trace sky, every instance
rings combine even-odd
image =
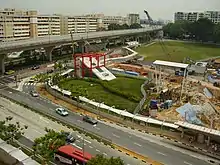
[[[102,13],[106,15],[118,15],[125,16],[129,13],[139,13],[142,18],[146,18],[144,14],[143,10],[147,10],[153,19],[173,20],[175,12],[180,11],[186,12],[189,11],[201,11],[214,10],[220,11],[220,0],[0,0],[0,8],[9,8],[28,9],[32,9],[36,10],[41,14],[52,14],[75,15],[80,15],[87,14]]]

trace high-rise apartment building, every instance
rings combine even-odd
[[[74,16],[52,15],[38,15],[38,11],[27,11],[12,9],[7,8],[7,9],[0,10],[0,41],[6,41],[23,39],[39,37],[49,35],[66,35],[70,33],[71,30],[74,33],[81,33],[92,32],[96,31],[100,28],[104,28],[107,29],[109,25],[114,23],[122,25],[123,24],[127,24],[129,25],[135,23],[140,23],[140,19],[138,14],[131,14],[127,17],[117,16],[104,16],[104,14],[95,14],[80,16]]]
[[[187,20],[192,22],[196,21],[201,18],[206,18],[210,19],[213,23],[218,24],[216,23],[220,23],[220,11],[206,11],[204,12],[176,12],[174,16],[174,20],[176,21],[183,20]]]
[[[128,23],[129,25],[134,24],[140,24],[140,18],[139,14],[128,14]]]

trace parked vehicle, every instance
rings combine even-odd
[[[220,87],[220,82],[215,82],[212,84],[216,87]]]
[[[36,65],[32,67],[32,70],[36,70],[40,68],[40,66]]]
[[[56,108],[56,110],[55,110],[57,114],[58,114],[62,116],[66,116],[70,113],[66,112],[68,111],[63,108]]]
[[[11,75],[15,73],[15,71],[13,70],[9,70],[4,73],[7,75]]]

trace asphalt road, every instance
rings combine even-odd
[[[83,135],[79,134],[79,133],[67,128],[67,127],[61,125],[42,116],[14,103],[6,99],[2,98],[0,98],[0,120],[4,120],[7,116],[12,116],[13,118],[12,123],[18,122],[22,125],[26,125],[29,127],[28,128],[25,132],[24,137],[19,140],[22,143],[31,148],[33,144],[34,139],[42,136],[46,134],[45,127],[58,131],[59,131],[63,130],[68,132],[72,132],[74,137],[76,138],[76,140],[72,145],[82,150],[83,146],[83,140],[84,142],[84,148],[86,152],[88,152],[94,156],[97,154],[102,154],[108,157],[112,156],[116,157],[120,157],[124,160],[126,164],[130,164],[139,165],[144,164],[139,160],[135,159],[132,157],[128,156],[125,154],[117,151],[94,140],[88,137],[83,137]],[[16,109],[16,111],[12,110]]]
[[[58,115],[54,112],[55,108],[60,106],[51,103],[51,102],[42,98],[34,98],[27,94],[15,90],[10,88],[3,88],[0,92],[4,95],[9,97],[13,99],[26,104],[38,110],[58,118],[61,120],[64,120],[71,124],[79,126],[94,133],[112,140],[113,142],[143,155],[149,156],[153,159],[161,162],[168,165],[184,165],[188,164],[193,165],[205,165],[209,164],[206,159],[201,160],[191,156],[186,153],[184,153],[162,146],[139,137],[135,135],[129,135],[128,133],[110,126],[103,123],[98,123],[95,127],[87,123],[81,122],[83,117],[73,113],[66,117],[62,117]]]

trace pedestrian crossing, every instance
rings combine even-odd
[[[24,86],[35,86],[39,83],[31,83],[28,82],[24,83]]]
[[[30,82],[26,82],[25,81],[24,86],[30,86],[43,85],[44,83]]]

